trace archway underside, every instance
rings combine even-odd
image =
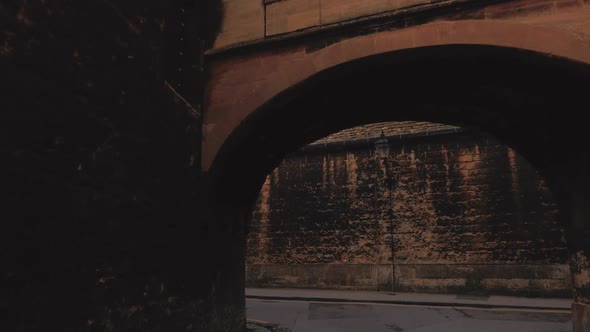
[[[590,65],[522,49],[480,45],[443,45],[408,49],[366,57],[324,70],[297,84],[292,85],[240,120],[240,109],[228,114],[227,123],[220,117],[213,127],[210,116],[205,132],[205,148],[223,143],[206,175],[210,185],[208,192],[212,214],[219,214],[219,223],[244,223],[267,173],[275,167],[285,155],[310,142],[339,130],[373,122],[410,120],[436,122],[474,128],[490,133],[523,154],[547,178],[562,212],[572,256],[572,272],[575,288],[574,320],[575,331],[590,331],[590,267],[587,259],[590,247],[590,178],[586,171],[590,163],[585,145],[586,124],[579,119],[585,108],[586,89],[590,82]],[[240,100],[246,109],[256,101]],[[232,131],[226,139],[214,133]],[[253,92],[262,83],[253,81]],[[239,125],[230,131],[236,120]]]
[[[590,43],[586,36],[590,36],[590,25],[587,21],[588,6],[583,6],[564,19],[563,14],[522,17],[527,23],[519,23],[518,19],[502,21],[496,20],[478,20],[440,21],[397,30],[372,31],[358,36],[328,36],[326,40],[319,39],[296,43],[288,47],[262,48],[258,51],[231,56],[213,61],[207,96],[208,101],[204,118],[204,135],[202,164],[204,172],[209,169],[226,139],[250,115],[285,92],[327,70],[332,70],[367,58],[405,53],[436,46],[492,46],[539,53],[554,57],[559,57],[581,63],[590,63]]]

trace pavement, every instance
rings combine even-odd
[[[571,314],[569,310],[492,309],[488,308],[474,308],[447,306],[429,306],[371,303],[356,303],[278,300],[255,299],[249,298],[246,302],[246,316],[252,322],[268,322],[267,326],[271,326],[270,322],[279,329],[251,329],[257,332],[359,332],[367,331],[376,332],[517,332],[572,332]]]
[[[486,296],[451,294],[436,294],[368,291],[352,290],[291,289],[269,288],[246,288],[246,298],[251,299],[295,301],[335,302],[342,303],[363,303],[408,305],[442,307],[455,307],[501,309],[545,310],[550,311],[567,311],[571,310],[572,298],[538,298],[503,296]]]

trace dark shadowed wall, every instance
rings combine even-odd
[[[399,291],[453,292],[481,292],[506,294],[571,296],[571,288],[567,252],[557,208],[545,183],[529,163],[510,148],[483,134],[448,126],[411,122],[387,124],[385,130],[392,143],[392,154],[384,165],[374,153],[373,143],[384,125],[357,127],[323,139],[286,158],[266,179],[253,214],[247,244],[247,286],[271,287],[349,288],[382,290],[394,288]],[[384,180],[387,176],[394,180],[390,190]]]
[[[228,232],[208,228],[205,213],[199,208],[202,183],[200,176],[202,91],[206,78],[203,53],[215,31],[219,17],[213,13],[219,1],[187,1],[137,0],[105,1],[0,1],[0,109],[3,115],[0,182],[3,189],[3,208],[0,217],[0,285],[1,331],[237,331],[244,323],[242,312],[243,294],[233,295],[224,287],[216,285],[218,273],[226,273],[217,261],[223,261],[223,249],[211,251],[215,244],[207,240],[228,237]]]

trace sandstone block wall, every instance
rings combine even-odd
[[[467,132],[400,139],[393,142],[392,157],[385,165],[375,157],[372,144],[335,150],[317,149],[292,155],[267,177],[252,218],[247,244],[247,286],[389,289],[393,277],[395,290],[438,292],[492,292],[498,294],[553,295],[570,296],[571,290],[567,253],[557,208],[546,185],[529,163],[510,148],[485,135]],[[387,189],[383,181],[386,176],[395,179],[392,189]]]

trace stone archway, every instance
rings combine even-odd
[[[437,22],[399,30],[387,31],[345,39],[319,49],[300,47],[282,52],[274,50],[247,55],[228,61],[215,62],[212,66],[211,77],[207,93],[208,101],[204,124],[204,136],[202,165],[205,172],[209,169],[220,147],[232,131],[247,117],[279,94],[321,72],[339,65],[371,56],[427,47],[451,45],[484,45],[502,47],[535,52],[553,57],[560,57],[575,62],[590,63],[590,42],[586,41],[577,34],[561,30],[520,23],[509,23],[500,21],[466,20]]]
[[[563,32],[517,24],[471,21],[434,23],[408,29],[378,33],[344,40],[318,50],[310,50],[302,47],[290,51],[269,51],[214,65],[208,92],[208,106],[205,121],[202,165],[209,183],[207,204],[214,224],[231,230],[232,237],[241,244],[230,250],[234,266],[229,269],[242,283],[231,286],[237,295],[243,287],[243,226],[265,176],[285,154],[311,141],[341,129],[372,122],[406,120],[432,121],[477,128],[491,133],[521,152],[547,177],[563,213],[571,252],[576,299],[574,310],[575,331],[588,331],[589,302],[588,256],[590,239],[590,189],[590,178],[585,171],[590,159],[584,148],[584,124],[575,120],[584,100],[584,88],[590,81],[590,44]]]

